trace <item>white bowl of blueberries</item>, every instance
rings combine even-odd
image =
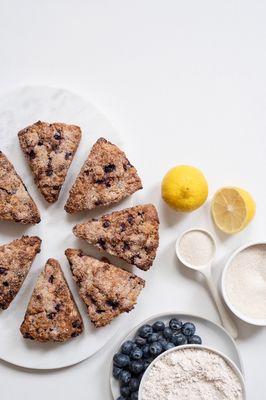
[[[138,400],[138,395],[141,379],[144,373],[154,359],[164,352],[177,346],[182,346],[188,344],[202,345],[201,337],[196,334],[196,327],[194,323],[190,322],[183,322],[175,316],[166,322],[160,319],[150,324],[146,323],[138,328],[133,338],[122,343],[119,352],[113,355],[112,370],[112,376],[119,388],[120,395],[115,397],[115,400]]]

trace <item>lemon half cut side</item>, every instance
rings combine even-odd
[[[213,198],[211,208],[213,219],[217,227],[224,232],[228,234],[233,234],[238,232],[245,228],[249,224],[253,218],[255,214],[256,210],[256,205],[253,199],[249,193],[243,189],[235,187],[225,187],[218,190],[215,194]]]

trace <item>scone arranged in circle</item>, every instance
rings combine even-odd
[[[116,317],[122,313],[131,311],[134,307],[137,301],[138,296],[145,285],[145,281],[137,276],[122,269],[118,268],[113,265],[83,254],[81,250],[75,249],[67,249],[65,252],[69,262],[73,277],[77,284],[80,295],[87,307],[88,314],[90,319],[96,327],[102,327],[110,323]]]
[[[0,150],[0,220],[8,220],[25,224],[35,224],[40,222],[40,216],[38,208],[29,194],[26,187],[14,167],[4,154]]]
[[[41,238],[34,236],[24,236],[20,239],[15,240],[10,243],[0,246],[0,309],[6,310],[19,291],[28,273],[35,258],[36,254],[40,252],[41,242]]]
[[[110,254],[118,257],[138,267],[143,270],[148,270],[156,256],[156,252],[159,242],[159,221],[156,209],[152,204],[145,204],[107,214],[98,219],[91,219],[84,223],[78,224],[73,228],[74,234],[78,237],[97,247],[100,250],[104,250]]]
[[[98,206],[105,206],[115,203],[132,194],[143,187],[136,170],[131,164],[124,153],[116,146],[103,138],[99,138],[93,146],[91,151],[78,176],[70,191],[69,197],[65,206],[65,210],[69,213],[73,213],[79,211],[92,209]]]
[[[74,125],[69,125],[62,123],[48,123],[39,121],[20,131],[18,134],[20,145],[28,162],[34,176],[35,183],[48,203],[53,203],[58,199],[61,188],[64,182],[69,168],[81,139],[81,131],[79,127]]]
[[[71,338],[78,336],[83,332],[83,321],[69,288],[59,263],[54,259],[49,259],[46,264],[44,269],[38,279],[31,298],[22,324],[20,329],[22,334],[25,338],[42,342],[54,341],[55,342],[64,342]]]

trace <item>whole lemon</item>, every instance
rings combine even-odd
[[[162,181],[161,190],[162,196],[166,203],[177,211],[190,212],[198,208],[206,201],[208,194],[208,184],[202,172],[198,168],[187,165],[179,165],[169,170],[164,177]]]

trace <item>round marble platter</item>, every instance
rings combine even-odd
[[[38,235],[42,240],[41,253],[37,255],[30,271],[20,291],[8,309],[0,312],[0,359],[19,366],[36,369],[54,369],[69,366],[79,362],[93,355],[102,348],[131,316],[131,314],[118,317],[109,325],[103,328],[94,328],[87,315],[85,306],[80,299],[75,285],[72,279],[68,263],[64,254],[65,249],[69,247],[81,248],[89,254],[99,256],[82,241],[74,237],[72,230],[73,226],[86,218],[103,214],[105,210],[102,208],[92,213],[81,213],[77,215],[68,215],[64,210],[64,205],[68,196],[68,192],[88,154],[93,144],[100,137],[104,137],[121,147],[121,142],[117,134],[105,116],[91,104],[79,96],[63,89],[46,87],[22,87],[0,97],[0,148],[13,164],[26,185],[29,192],[39,208],[41,215],[41,222],[34,226],[24,226],[17,223],[0,221],[0,244],[5,244],[24,235]],[[49,343],[39,343],[24,339],[20,333],[19,328],[22,321],[32,292],[38,276],[48,258],[56,258],[60,263],[83,318],[85,329],[82,335],[63,344]],[[34,183],[33,178],[19,145],[17,135],[19,130],[39,120],[53,122],[73,123],[80,126],[82,131],[82,139],[69,171],[58,201],[51,206],[44,200]]]

